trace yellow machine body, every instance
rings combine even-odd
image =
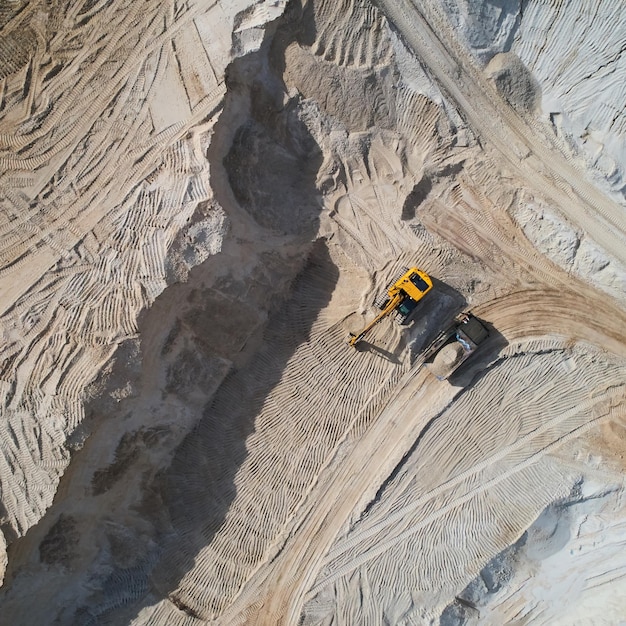
[[[390,298],[395,296],[400,293],[410,297],[417,303],[432,288],[433,284],[429,276],[424,272],[414,266],[404,273],[401,278],[396,281],[388,290],[388,294]],[[418,285],[426,285],[421,288]]]
[[[354,346],[381,320],[393,312],[397,312],[402,322],[407,319],[417,304],[433,287],[432,280],[427,274],[416,267],[412,267],[402,274],[400,278],[393,282],[387,289],[388,300],[381,308],[379,315],[357,334],[350,333],[349,345]]]

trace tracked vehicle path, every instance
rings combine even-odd
[[[397,394],[381,413],[376,421],[337,468],[337,473],[320,484],[291,528],[289,539],[271,562],[262,565],[224,616],[225,623],[284,624],[297,623],[304,603],[323,565],[325,556],[337,536],[357,507],[373,497],[375,491],[406,453],[432,417],[450,405],[460,390],[430,376],[418,361],[397,385]],[[591,308],[584,299],[574,294],[533,291],[513,294],[476,308],[479,314],[493,323],[509,342],[554,333],[555,328],[567,329],[566,333],[572,337],[587,338],[607,350],[626,357],[626,332],[603,331],[607,327],[625,328],[626,315],[615,320],[616,311],[601,313]],[[624,401],[624,387],[610,391],[610,396],[597,398],[597,402],[609,400],[618,404]],[[529,303],[533,303],[532,314],[528,314]]]
[[[541,193],[615,258],[626,263],[626,249],[623,242],[626,236],[626,217],[624,209],[606,197],[551,143],[546,134],[539,132],[539,124],[530,125],[506,105],[456,38],[448,21],[432,2],[420,2],[418,6],[409,0],[378,0],[379,6],[407,44],[427,66],[435,79],[456,104],[474,130],[505,158],[507,166],[527,182],[529,188]]]

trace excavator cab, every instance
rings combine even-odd
[[[429,291],[432,287],[432,282],[427,275],[416,268],[413,268],[411,275],[410,274],[409,279],[413,284],[423,295]]]
[[[432,287],[432,282],[426,274],[416,268],[411,268],[396,284],[405,296],[396,308],[395,313],[397,321],[401,324],[405,323],[421,299]]]
[[[408,318],[414,309],[417,305],[417,302],[410,297],[406,297],[398,306],[396,310],[397,318],[400,323],[404,323]]]
[[[387,287],[387,293],[380,304],[381,311],[378,316],[357,334],[350,333],[349,345],[355,347],[374,326],[385,317],[394,312],[399,323],[404,324],[413,311],[419,301],[432,289],[433,283],[427,274],[416,267],[404,270],[402,274]]]

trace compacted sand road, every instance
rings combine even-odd
[[[525,123],[496,93],[493,87],[454,36],[449,22],[432,1],[416,3],[411,0],[390,1],[380,0],[378,4],[405,41],[426,65],[434,78],[451,98],[481,139],[495,148],[528,189],[533,189],[552,201],[555,207],[588,233],[595,241],[617,259],[625,261],[626,216],[623,209],[605,196],[547,140],[547,133],[538,134],[538,124]]]
[[[325,562],[325,556],[350,518],[374,497],[377,486],[382,484],[411,448],[431,419],[451,404],[461,389],[430,376],[418,358],[412,369],[398,382],[391,400],[351,450],[316,487],[289,528],[289,535],[282,547],[270,562],[263,564],[249,581],[224,616],[228,623],[281,624],[296,624]],[[510,343],[537,337],[555,335],[555,328],[564,329],[564,338],[569,340],[584,339],[626,359],[626,315],[618,309],[599,311],[583,298],[575,294],[547,290],[515,293],[481,305],[475,311],[490,321]],[[623,385],[590,400],[589,410],[597,404],[608,401],[618,406],[626,400]],[[533,463],[541,455],[564,442],[565,437],[532,456]],[[362,562],[353,556],[353,569]],[[496,464],[498,455],[490,461]],[[575,413],[585,408],[576,407]],[[595,421],[589,419],[587,427]]]

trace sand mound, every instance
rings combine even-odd
[[[495,55],[486,66],[485,73],[494,83],[499,93],[520,113],[534,113],[541,107],[541,94],[539,84],[517,56],[512,53],[501,53]]]

